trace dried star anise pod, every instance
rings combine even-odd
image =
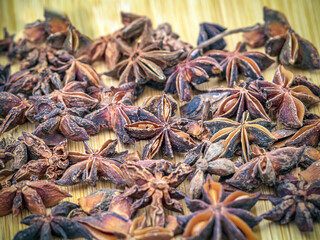
[[[288,65],[302,69],[309,69],[311,70],[320,68],[320,59],[319,54],[317,50],[314,45],[293,31],[290,26],[285,16],[280,12],[264,7],[265,34],[270,38],[267,42],[265,46],[265,50],[268,55],[273,56],[277,56],[279,64]]]
[[[104,127],[111,129],[118,135],[119,139],[122,144],[131,143],[129,144],[134,144],[134,142],[125,130],[125,125],[130,124],[138,120],[138,107],[132,106],[133,102],[133,91],[120,91],[102,92],[100,95],[100,109],[97,110],[87,115],[85,118],[91,121],[100,129]]]
[[[181,61],[176,65],[166,70],[165,72],[168,77],[165,88],[163,92],[172,94],[177,93],[180,101],[191,101],[191,90],[195,89],[195,85],[198,85],[208,81],[209,78],[215,76],[219,75],[222,69],[216,60],[206,56],[200,56],[198,50],[193,50],[195,51],[190,51],[185,60]]]
[[[178,212],[184,212],[181,203],[176,199],[181,199],[186,195],[177,189],[176,189],[192,171],[191,167],[188,164],[180,163],[171,170],[170,165],[165,161],[154,160],[157,161],[151,172],[145,167],[139,163],[133,162],[134,161],[127,162],[121,165],[125,180],[130,187],[122,195],[136,199],[132,207],[136,209],[142,208],[150,204],[151,205],[150,212],[152,226],[165,226],[165,217],[164,208]],[[167,174],[168,168],[170,168],[169,172]]]
[[[2,92],[6,90],[6,87],[8,80],[9,82],[10,72],[11,65],[9,64],[5,66],[0,65],[0,92]]]
[[[137,39],[133,46],[129,46],[125,44],[119,40],[115,39],[124,57],[124,60],[120,61],[112,71],[105,73],[107,75],[119,79],[120,84],[130,82],[135,82],[139,84],[144,84],[151,80],[162,83],[166,80],[166,76],[163,72],[163,69],[175,63],[180,55],[182,54],[183,50],[172,52],[165,51],[160,49],[160,43],[153,40],[149,29],[148,28],[148,24],[146,24],[144,32],[139,39]]]
[[[320,184],[320,180],[316,181],[309,184],[303,180],[299,181],[298,179],[294,181],[283,180],[277,183],[275,190],[276,197],[269,199],[275,207],[262,215],[263,218],[269,220],[276,222],[280,224],[286,224],[294,220],[300,231],[305,232],[313,231],[313,221],[319,221],[320,203],[319,204]]]
[[[93,67],[88,64],[88,60],[86,56],[84,56],[77,58],[67,52],[63,50],[56,50],[48,61],[54,62],[55,66],[51,66],[51,70],[60,74],[63,76],[63,80],[64,86],[73,81],[86,82],[89,86],[93,86],[100,87],[102,84],[99,74],[95,71]]]
[[[81,55],[83,51],[90,45],[91,41],[88,37],[79,32],[71,23],[69,19],[66,15],[55,12],[45,9],[44,15],[45,17],[45,27],[46,31],[49,35],[46,41],[47,45],[57,49],[63,49],[73,54],[77,55]]]
[[[45,214],[47,207],[52,207],[56,205],[63,199],[67,197],[71,197],[71,195],[65,191],[61,190],[58,186],[45,180],[40,180],[38,181],[24,181],[8,186],[4,187],[0,192],[0,216],[4,216],[12,212],[14,216],[17,216],[23,208],[27,208],[34,214]]]
[[[243,160],[246,162],[250,161],[251,144],[254,143],[261,147],[268,149],[276,140],[270,131],[270,130],[276,126],[270,122],[260,118],[253,120],[249,121],[248,118],[249,117],[246,111],[243,115],[242,121],[240,123],[226,118],[215,118],[211,120],[204,123],[211,136],[210,142],[215,142],[225,138],[225,145],[224,150],[220,157],[232,158],[234,154],[240,146],[242,152]]]
[[[16,172],[13,178],[15,181],[28,180],[35,176],[38,179],[56,180],[60,176],[61,176],[69,164],[69,160],[66,158],[68,157],[67,142],[65,141],[56,144],[56,145],[52,150],[47,146],[43,140],[27,132],[23,132],[23,136],[21,139],[27,147],[27,148],[37,152],[42,156],[35,160],[32,158]]]
[[[30,215],[22,220],[21,219],[21,223],[30,226],[25,229],[18,232],[13,239],[16,240],[33,239],[50,240],[54,236],[66,239],[83,238],[90,240],[92,239],[86,230],[77,222],[68,218],[68,214],[74,209],[78,208],[79,206],[73,203],[69,202],[63,202],[53,208],[52,209],[50,214],[37,214]]]
[[[291,87],[292,81],[293,83],[294,76],[291,72],[287,70],[280,64],[276,71],[272,82],[262,81],[255,82],[267,99],[266,106],[270,111],[272,115],[276,116],[278,122],[288,127],[295,128],[300,128],[303,124],[303,119],[305,115],[306,109],[309,106],[320,101],[320,98],[315,95],[307,86],[303,85],[299,85]]]
[[[155,41],[161,41],[162,44],[161,49],[172,52],[177,51],[182,49],[186,53],[190,51],[193,48],[192,45],[179,39],[179,35],[173,32],[172,29],[171,25],[168,23],[163,23],[158,26],[157,29],[154,30],[152,34]]]
[[[223,239],[224,236],[227,239],[255,239],[254,233],[251,229],[259,223],[261,219],[255,216],[248,211],[256,204],[261,193],[253,194],[249,194],[241,191],[237,191],[226,196],[224,192],[223,186],[219,183],[214,182],[210,176],[208,176],[206,182],[203,186],[203,200],[192,200],[185,197],[188,208],[194,213],[188,216],[178,216],[178,220],[185,228],[183,236],[183,239],[201,239],[205,240],[210,239]]]
[[[31,106],[31,103],[27,100],[22,98],[22,97],[6,92],[0,92],[0,118],[1,122],[0,129],[0,136],[6,131],[7,131],[13,128],[26,122],[27,118],[26,117]]]
[[[266,150],[262,149],[255,148],[253,151],[254,158],[249,162],[241,166],[233,176],[232,178],[227,180],[226,182],[231,185],[242,190],[248,191],[252,191],[258,188],[263,184],[273,186],[276,181],[278,176],[282,174],[287,173],[298,165],[302,160],[305,151],[304,147],[297,148],[295,147],[283,147],[267,152]]]
[[[5,53],[9,51],[13,46],[14,42],[14,36],[15,36],[14,34],[12,35],[9,34],[6,28],[3,28],[4,38],[2,39],[0,39],[0,53]]]
[[[199,36],[197,41],[197,45],[198,45],[214,37],[220,33],[225,31],[227,29],[217,24],[208,23],[204,22],[206,23],[201,23],[200,26]],[[225,40],[224,39],[220,39],[207,47],[203,48],[203,51],[206,52],[210,50],[221,50],[225,48],[226,44]]]
[[[35,135],[41,138],[55,138],[56,134],[62,134],[66,138],[75,141],[82,141],[90,139],[88,134],[96,134],[98,130],[94,123],[88,120],[83,117],[87,110],[85,107],[74,107],[68,108],[65,103],[60,101],[56,103],[50,99],[48,97],[44,97],[40,98],[35,101],[35,109],[37,114],[33,117],[40,123],[34,131]]]
[[[261,94],[251,87],[253,82],[241,82],[238,87],[235,84],[234,88],[219,88],[211,90],[211,92],[215,92],[220,93],[218,92],[226,93],[226,92],[230,94],[230,96],[224,98],[220,103],[213,117],[224,117],[228,118],[236,115],[236,121],[240,121],[244,112],[248,110],[248,112],[252,118],[262,118],[268,121],[271,121],[263,106],[264,98]]]
[[[224,78],[226,78],[229,87],[233,87],[234,83],[238,80],[238,75],[239,73],[243,74],[246,78],[254,79],[259,79],[263,78],[261,71],[264,70],[274,63],[274,61],[262,53],[254,51],[247,51],[246,47],[244,43],[239,42],[237,45],[235,50],[231,52],[222,51],[220,50],[214,50],[208,51],[205,55],[213,58],[217,60],[223,69],[222,74]]]
[[[262,26],[256,30],[249,32],[247,32],[243,34],[244,42],[248,45],[253,48],[263,47],[268,39],[268,37],[269,36],[265,35],[265,27],[264,25],[260,25]]]
[[[120,164],[124,161],[128,151],[118,153],[115,149],[117,144],[117,140],[108,140],[103,144],[99,150],[94,150],[84,141],[85,153],[73,152],[69,152],[69,159],[71,166],[67,169],[63,175],[59,180],[55,181],[56,184],[61,185],[72,185],[76,184],[80,182],[85,182],[92,185],[96,186],[96,181],[100,178],[111,181],[115,184],[122,187],[125,183],[123,179],[123,175],[120,169]]]
[[[171,117],[172,113],[172,107],[171,102],[166,95],[163,95],[157,110],[157,115],[153,115],[153,114],[142,109],[138,110],[139,121],[125,126],[126,130],[131,138],[139,140],[147,139],[151,139],[147,145],[144,148],[142,156],[142,159],[152,159],[161,147],[164,154],[169,158],[173,159],[173,151],[181,152],[185,152],[196,146],[196,144],[185,130],[184,127],[188,128],[189,120],[185,119],[178,119]]]

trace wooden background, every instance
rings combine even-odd
[[[159,0],[155,1],[139,0],[131,1],[121,0],[80,0],[76,1],[58,0],[23,0],[0,0],[0,29],[6,26],[10,33],[17,32],[17,38],[22,36],[22,32],[25,24],[43,18],[43,11],[45,7],[66,12],[73,24],[78,30],[92,38],[107,34],[121,27],[120,16],[120,11],[125,11],[147,16],[152,19],[154,27],[164,22],[168,22],[173,25],[173,30],[180,35],[181,39],[195,45],[199,30],[199,24],[204,21],[218,23],[230,29],[252,25],[257,22],[263,22],[262,7],[266,6],[284,12],[294,30],[307,39],[320,49],[320,16],[319,12],[320,6],[320,0],[260,0],[210,0],[206,1],[192,0],[187,1],[179,0]],[[320,223],[315,224],[314,233],[301,234],[293,222],[288,225],[280,226],[264,220],[254,229],[258,239],[320,239]],[[16,232],[26,227],[18,222],[31,213],[25,210],[15,218],[12,214],[0,218],[0,239],[12,239]],[[65,187],[74,197],[65,199],[76,203],[78,198],[101,188],[110,188],[116,186],[101,180],[93,187],[81,184],[71,187]],[[105,140],[116,137],[114,133],[104,130],[99,135],[91,137],[89,144],[94,148],[99,148]],[[320,76],[319,71],[303,71],[291,69],[296,74],[304,74],[315,83],[320,84]],[[253,210],[254,214],[259,215],[272,208],[271,204],[266,201],[259,201]],[[233,50],[237,42],[242,40],[241,33],[227,37],[227,49]],[[33,131],[34,125],[28,123],[11,131],[14,137],[20,136],[22,131]],[[266,80],[271,81],[277,65],[275,63],[263,73]],[[82,143],[70,142],[69,151],[84,151]],[[136,104],[141,104],[144,96],[158,94],[162,92],[147,89]],[[145,142],[137,142],[135,146],[127,147],[130,150],[142,150]],[[94,65],[99,73],[105,70],[102,62]],[[187,193],[188,187],[188,180],[179,187]],[[204,85],[204,87],[212,87],[218,85],[214,80]],[[108,85],[117,84],[117,81],[103,78]],[[182,155],[176,155],[174,162],[182,161]],[[5,64],[8,60],[4,57],[0,57],[0,64]],[[320,107],[313,107],[312,111],[320,113]],[[14,64],[12,71],[18,70],[18,64]],[[268,189],[264,188],[263,193],[269,193]],[[122,146],[118,146],[120,150],[126,148]],[[186,215],[190,212],[185,208]],[[0,32],[0,38],[4,37]]]

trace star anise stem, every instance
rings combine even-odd
[[[261,24],[257,23],[255,25],[247,27],[235,29],[230,30],[222,32],[219,34],[198,45],[196,48],[197,49],[202,49],[209,46],[210,45],[216,42],[226,36],[237,33],[244,32],[249,32],[254,31],[260,28],[261,26]]]

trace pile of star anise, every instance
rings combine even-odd
[[[20,214],[22,209],[27,209],[33,214],[20,221],[29,227],[17,233],[14,239],[49,239],[53,236],[65,238],[108,239],[170,239],[182,233],[182,239],[256,239],[252,229],[264,218],[284,225],[294,219],[300,231],[313,231],[313,221],[320,221],[320,139],[320,117],[308,110],[320,101],[320,88],[302,75],[295,75],[288,69],[295,68],[312,70],[320,69],[320,59],[316,48],[294,31],[284,15],[277,11],[264,8],[264,24],[229,31],[218,24],[201,23],[197,48],[182,41],[167,22],[154,29],[149,18],[129,13],[121,13],[123,27],[111,34],[92,40],[77,30],[66,15],[46,10],[44,19],[26,25],[23,38],[17,40],[5,30],[4,39],[0,40],[0,51],[8,56],[10,63],[0,67],[0,135],[4,135],[0,143],[0,216]],[[101,189],[77,200],[79,204],[59,201],[71,195],[57,186],[69,186],[83,182],[94,186],[103,179],[118,185],[123,190]],[[260,200],[266,199],[266,195],[255,192],[263,185],[274,187],[274,195],[268,195],[275,208],[259,216],[253,215],[249,210]],[[108,140],[97,150],[88,145],[89,136],[98,134],[104,128],[114,131],[119,140]],[[244,31],[244,42],[239,42],[232,51],[227,51],[224,36]],[[32,133],[26,131],[16,140],[7,132],[28,121],[37,126]],[[147,140],[142,153],[116,150],[117,144],[129,145],[141,140]],[[147,86],[163,91],[163,95],[147,97],[141,106],[136,106],[135,102]],[[197,86],[208,81],[217,81],[225,78],[227,85],[212,89],[201,90]],[[264,79],[262,71],[276,62],[269,57],[277,57],[278,66],[273,79]],[[85,152],[68,152],[69,140],[83,141]],[[192,213],[188,215],[170,216],[165,208],[183,214],[183,199]],[[92,64],[102,60],[110,71],[98,74]],[[178,154],[185,154],[184,162],[175,163],[160,158],[160,152],[169,160]],[[102,82],[106,75],[119,80],[119,86],[108,86]],[[189,181],[189,192],[185,193],[177,188],[184,181]],[[12,74],[9,66],[19,60],[20,70]],[[247,45],[254,48],[265,46],[265,53],[247,50]],[[149,215],[143,215],[137,210],[149,206]],[[50,214],[46,213],[47,207],[53,207]],[[178,110],[178,101],[184,104]]]

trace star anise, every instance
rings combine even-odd
[[[137,162],[130,161],[121,165],[125,180],[130,187],[122,195],[136,199],[132,207],[136,209],[142,208],[150,204],[151,205],[150,212],[152,222],[152,226],[165,226],[165,217],[164,208],[178,212],[184,212],[181,203],[176,199],[181,199],[186,195],[177,189],[176,189],[192,171],[191,167],[187,164],[181,163],[171,169],[169,164],[163,160],[161,161],[155,160],[156,162],[151,172],[144,166]]]
[[[31,103],[27,100],[22,98],[22,97],[6,92],[0,92],[0,117],[1,121],[0,130],[0,136],[6,131],[7,131],[13,128],[26,122],[27,118],[26,117],[31,106]]]
[[[319,54],[317,50],[314,45],[293,31],[285,16],[281,12],[277,11],[264,7],[265,34],[270,38],[267,42],[265,46],[265,50],[268,55],[273,56],[277,56],[279,64],[287,65],[291,65],[298,68],[305,69],[320,69],[320,59]]]
[[[253,51],[248,52],[244,43],[239,42],[237,45],[235,51],[229,52],[218,50],[214,50],[208,51],[205,55],[213,58],[217,60],[223,69],[222,73],[224,78],[226,78],[229,87],[232,87],[238,79],[238,74],[241,73],[247,78],[254,79],[259,79],[263,78],[261,71],[264,70],[275,62],[264,54],[259,52]]]
[[[255,148],[253,152],[255,156],[251,161],[241,166],[236,172],[230,180],[229,178],[226,182],[231,185],[242,190],[247,191],[252,191],[258,188],[263,184],[273,186],[276,181],[278,176],[287,173],[298,165],[302,163],[302,159],[305,151],[304,147],[297,148],[295,147],[284,147],[282,148],[276,149],[269,152],[263,149],[259,149]]]
[[[52,236],[66,239],[83,238],[90,240],[92,239],[86,230],[77,222],[68,218],[68,214],[74,209],[78,208],[78,205],[70,202],[63,202],[53,208],[52,209],[50,214],[37,214],[30,215],[22,220],[21,219],[21,223],[30,226],[25,229],[18,232],[13,239],[16,240],[33,239],[50,240]]]
[[[283,66],[279,65],[276,71],[272,82],[262,81],[257,81],[257,85],[265,95],[267,100],[266,104],[267,108],[271,111],[271,114],[276,115],[278,121],[288,127],[297,128],[301,127],[303,124],[303,119],[305,115],[305,108],[311,105],[320,101],[320,98],[315,95],[307,86],[301,85],[291,87],[292,81],[293,83],[294,76],[291,72],[286,70]]]
[[[251,149],[250,144],[254,143],[263,148],[269,149],[275,140],[274,136],[269,131],[274,127],[275,127],[272,123],[261,118],[249,121],[247,112],[245,112],[242,119],[241,123],[225,118],[215,118],[211,120],[204,123],[209,132],[212,136],[210,140],[212,142],[216,142],[222,139],[225,139],[225,146],[223,151],[220,157],[232,158],[234,154],[240,146],[242,152],[243,160],[246,162],[250,161],[250,155]]]
[[[250,32],[246,32],[243,34],[244,42],[248,45],[253,48],[263,47],[268,39],[268,37],[269,36],[265,35],[265,27],[264,25],[260,25],[262,26],[256,30]]]
[[[134,141],[130,137],[125,130],[124,126],[138,120],[138,107],[132,106],[133,102],[133,91],[111,91],[109,92],[101,92],[100,96],[100,109],[93,112],[86,116],[86,120],[87,119],[91,121],[100,129],[104,127],[111,129],[118,135],[119,139],[122,144],[131,143],[129,144],[134,144]]]
[[[319,221],[319,215],[320,209],[319,207],[320,181],[316,181],[309,184],[303,180],[299,181],[300,180],[293,181],[283,180],[278,182],[275,188],[276,198],[268,198],[275,207],[268,212],[261,215],[263,218],[269,220],[276,222],[280,224],[286,224],[294,220],[300,231],[305,232],[313,231],[313,220]]]
[[[104,74],[111,76],[120,80],[120,84],[134,81],[139,84],[143,84],[151,80],[158,82],[163,82],[167,79],[165,75],[162,70],[176,62],[178,57],[181,55],[182,51],[171,52],[160,50],[159,42],[153,41],[150,31],[147,24],[145,28],[144,32],[140,38],[135,42],[133,46],[129,46],[125,44],[119,40],[115,39],[125,59],[119,62],[113,70]]]
[[[0,53],[6,53],[13,47],[14,43],[14,36],[15,36],[14,34],[12,35],[9,34],[6,28],[3,28],[3,34],[4,32],[3,37],[5,38],[1,39],[0,40]]]
[[[37,100],[35,109],[37,114],[33,117],[40,123],[34,131],[35,135],[41,138],[54,138],[56,134],[62,134],[66,138],[75,141],[83,141],[89,139],[88,133],[91,134],[96,134],[98,130],[94,123],[84,118],[83,117],[84,113],[88,110],[82,107],[78,107],[68,108],[64,103],[60,101],[56,103],[47,97],[43,97]]]
[[[7,83],[9,80],[10,74],[10,70],[11,66],[12,65],[8,64],[5,66],[0,65],[0,92],[1,92],[5,91]]]
[[[255,239],[254,233],[251,229],[259,223],[261,219],[253,215],[253,214],[248,211],[255,205],[259,198],[260,194],[249,194],[241,191],[237,191],[226,196],[223,188],[221,184],[214,182],[210,176],[208,176],[206,182],[203,186],[203,200],[193,200],[186,198],[186,203],[189,209],[193,212],[191,215],[184,217],[178,217],[178,219],[185,228],[183,236],[184,239],[201,239],[205,240],[210,239],[222,239],[224,236],[227,239]]]
[[[24,181],[8,186],[4,187],[0,192],[0,216],[4,216],[12,212],[14,216],[17,216],[23,208],[27,208],[34,214],[45,214],[47,207],[52,207],[56,205],[63,199],[67,197],[72,197],[67,192],[59,189],[56,185],[45,180],[41,180],[37,181]]]
[[[173,67],[166,70],[166,75],[168,75],[168,79],[165,87],[164,92],[172,94],[177,93],[179,97],[180,101],[191,101],[191,89],[195,88],[195,85],[198,85],[208,81],[209,78],[214,76],[219,75],[222,69],[216,60],[206,56],[200,56],[199,51],[195,50],[194,51],[190,51],[185,60],[180,62]]]
[[[150,141],[144,148],[142,156],[142,159],[152,159],[161,147],[164,154],[168,157],[173,159],[173,151],[181,152],[185,152],[196,146],[196,144],[185,130],[184,127],[190,123],[187,119],[177,119],[171,117],[172,113],[172,106],[170,101],[165,94],[163,95],[157,110],[157,114],[156,116],[151,113],[141,109],[138,110],[139,121],[125,126],[127,132],[129,136],[133,138],[138,140],[147,139],[151,139]]]
[[[115,184],[119,186],[123,186],[125,184],[122,173],[120,169],[120,165],[124,160],[127,154],[127,151],[118,153],[115,149],[117,144],[117,140],[108,140],[103,144],[99,150],[94,150],[84,141],[85,153],[73,152],[69,152],[69,158],[71,166],[70,166],[59,180],[55,181],[56,184],[61,185],[72,185],[76,184],[80,182],[85,182],[92,185],[96,186],[96,181],[100,178],[111,181]]]
[[[230,96],[224,98],[220,103],[213,117],[224,117],[228,118],[236,115],[236,121],[240,121],[244,112],[248,110],[248,112],[252,118],[262,118],[268,121],[272,121],[271,120],[268,115],[264,109],[263,102],[264,104],[264,99],[262,95],[254,89],[251,88],[252,82],[241,82],[238,87],[235,84],[234,88],[219,88],[211,90],[211,92],[215,92],[219,93],[221,92],[230,94]]]
[[[200,28],[197,44],[198,45],[208,40],[209,39],[214,37],[220,33],[225,31],[227,29],[217,24],[209,23],[205,22],[200,24]],[[203,51],[206,52],[210,50],[221,50],[225,48],[226,44],[225,40],[223,39],[221,39],[210,45],[207,47],[203,48]]]
[[[28,180],[32,177],[36,177],[38,179],[56,180],[65,170],[69,165],[67,145],[67,142],[65,141],[56,144],[56,145],[52,150],[47,146],[43,140],[27,132],[23,132],[23,136],[21,139],[27,147],[29,151],[36,152],[40,155],[38,159],[30,158],[28,162],[19,169],[15,174],[13,178],[15,181]]]

